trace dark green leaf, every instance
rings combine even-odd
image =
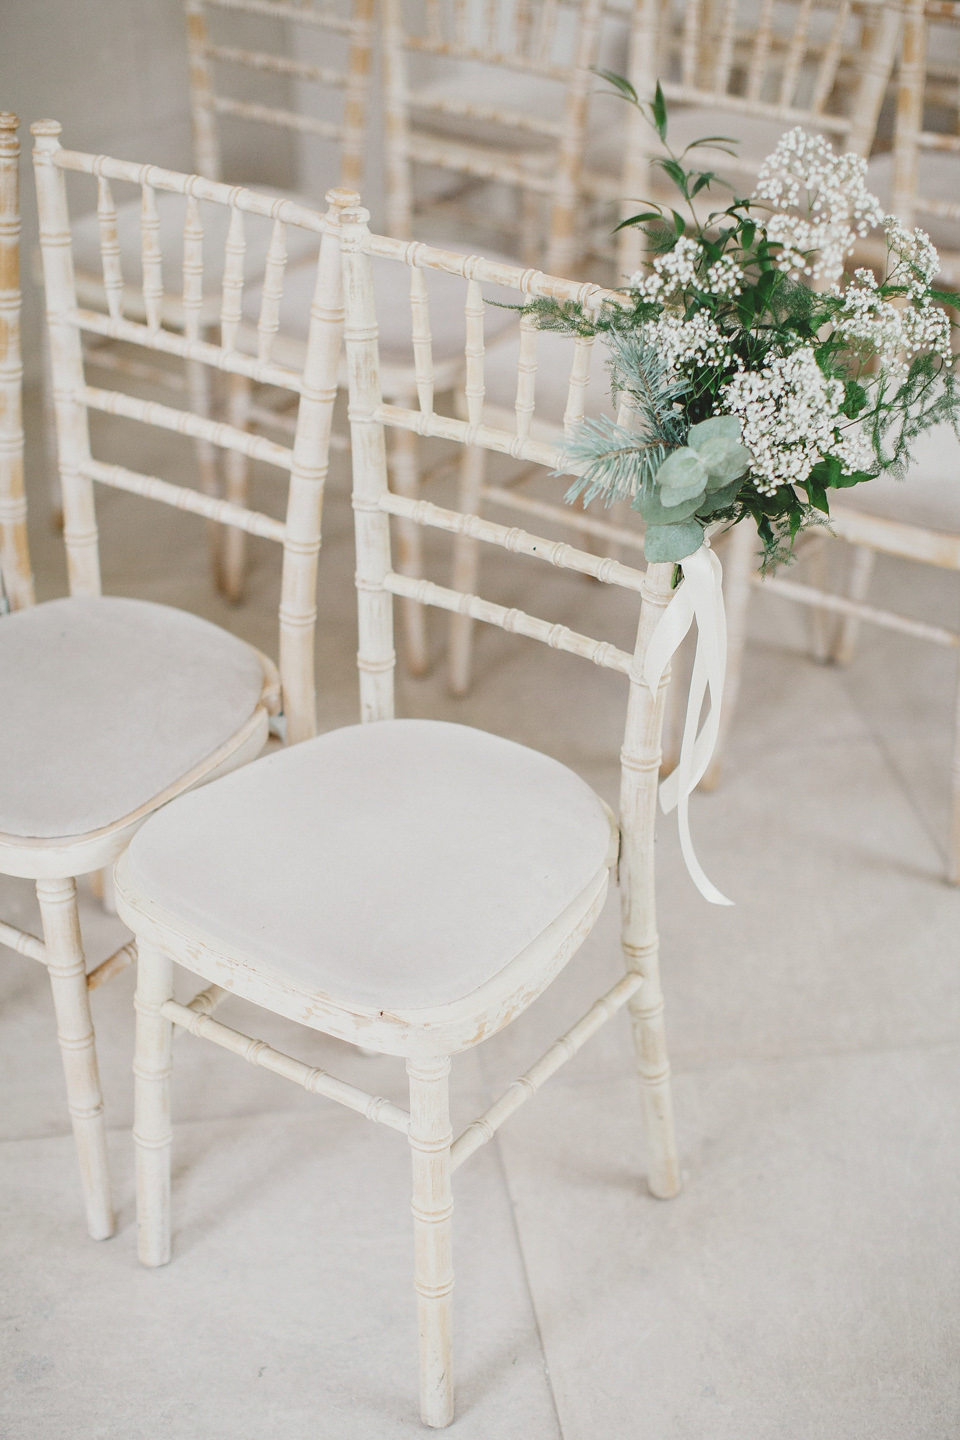
[[[666,103],[659,80],[656,86],[655,96],[652,105],[652,113],[655,127],[662,141],[666,142],[667,124],[667,114]]]
[[[628,79],[610,70],[599,68],[593,72],[612,85],[627,99],[632,103],[639,106],[640,102],[636,90]]]
[[[679,237],[683,235],[686,229],[686,222],[683,216],[674,210],[671,210],[677,235]]]
[[[653,220],[657,220],[662,218],[661,212],[644,212],[621,221],[615,228],[612,233],[616,233],[622,229],[642,224]]]
[[[691,196],[695,196],[703,189],[708,187],[712,182],[718,178],[714,172],[701,172],[698,178],[694,184],[691,191]]]
[[[811,476],[803,483],[803,487],[806,491],[811,505],[825,514],[829,514],[829,506],[825,489],[822,484],[817,483]]]

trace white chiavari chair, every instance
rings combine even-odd
[[[831,529],[853,552],[845,596],[779,575],[762,582],[763,588],[838,617],[831,658],[843,664],[851,659],[861,621],[950,648],[960,647],[960,634],[946,626],[922,623],[867,600],[877,555],[886,554],[955,571],[960,569],[960,444],[949,425],[925,433],[915,445],[913,464],[903,481],[887,476],[831,496]],[[943,283],[951,289],[960,286],[960,139],[956,135],[958,85],[960,81],[960,5],[907,0],[903,46],[899,69],[894,152],[870,162],[867,182],[906,226],[920,225],[929,229],[941,255]],[[960,884],[960,710],[952,766],[951,840],[947,871],[949,881]],[[925,128],[926,79],[933,73],[935,101],[942,106],[945,69],[952,54],[952,122],[950,132]],[[740,597],[736,609],[745,609],[751,581],[757,583],[748,556],[745,563],[727,567],[727,580]],[[887,256],[858,246],[862,258],[883,264]],[[725,701],[724,729],[730,723],[735,694],[732,689]]]
[[[392,428],[517,456],[553,470],[561,461],[560,446],[533,439],[524,371],[517,371],[518,400],[509,428],[443,416],[433,409],[429,344],[418,350],[419,407],[387,401],[379,372],[375,268],[388,265],[402,290],[409,270],[429,270],[457,279],[471,338],[483,287],[598,304],[607,292],[533,271],[369,233],[365,209],[341,215],[357,557],[361,721],[261,762],[170,805],[141,830],[115,871],[119,912],[135,932],[139,949],[136,1129],[138,1143],[140,1258],[150,1266],[170,1260],[170,1125],[168,1095],[173,1027],[177,1025],[405,1134],[411,1147],[423,1420],[434,1427],[453,1420],[451,1175],[613,1013],[626,1004],[632,1017],[648,1145],[650,1190],[665,1199],[679,1191],[655,924],[653,830],[666,677],[651,690],[642,679],[647,646],[672,593],[673,565],[639,569],[468,514],[397,494],[388,487],[385,432]],[[534,750],[466,726],[394,718],[393,600],[396,595],[472,616],[622,674],[628,683],[618,819],[572,771]],[[390,521],[399,520],[470,535],[510,552],[624,589],[640,602],[633,654],[533,615],[400,573],[391,555]],[[625,976],[454,1141],[447,1108],[451,1057],[503,1028],[542,993],[573,955],[601,911],[611,874],[619,879]],[[406,1061],[410,1109],[360,1091],[207,1017],[206,1008],[223,989],[307,1026]],[[187,1006],[173,1001],[174,962],[202,977],[206,988]],[[482,392],[483,354],[468,338],[464,360],[472,405]],[[583,394],[578,373],[570,376],[571,409]]]
[[[271,135],[307,141],[325,152],[327,164],[344,185],[354,188],[362,182],[366,140],[366,108],[370,79],[374,0],[319,0],[296,4],[283,0],[184,0],[196,173],[219,182],[233,165],[247,182],[255,161],[236,139],[226,151],[220,124],[224,119],[241,127],[241,143],[259,126]],[[278,261],[313,269],[318,248],[317,235],[292,226],[285,238],[286,256],[276,255],[276,238],[269,222],[252,215],[245,228],[243,253],[238,256],[227,243],[228,213],[219,209],[208,218],[204,236],[204,287],[198,319],[200,336],[211,339],[219,322],[220,298],[228,255],[247,287],[261,286]],[[144,374],[157,383],[187,391],[192,409],[207,416],[214,412],[207,368],[188,359],[182,372],[145,364],[100,336],[88,342],[89,360],[101,368]],[[163,291],[161,310],[164,326],[182,327],[185,321],[178,247],[183,221],[177,197],[158,192],[151,221],[161,256]],[[297,422],[288,391],[265,386],[252,403],[249,378],[235,373],[227,377],[227,415],[234,427],[260,426],[272,433],[293,434]],[[75,275],[79,299],[89,308],[106,309],[108,292],[101,256],[102,215],[99,209],[74,221]],[[124,271],[124,305],[131,318],[146,315],[145,276],[139,274],[141,217],[136,200],[114,207],[114,248]],[[201,490],[244,506],[247,493],[246,457],[237,451],[225,455],[221,482],[215,448],[199,439],[195,448]],[[245,538],[242,530],[211,528],[211,545],[215,579],[232,601],[242,598],[245,570]],[[238,82],[251,77],[268,85],[295,87],[297,106],[283,105],[271,90],[258,100],[237,98]],[[323,64],[289,55],[286,48],[300,36],[323,44]],[[240,19],[256,28],[246,47],[230,43],[229,23]],[[316,208],[318,203],[290,190],[258,185],[261,193]]]
[[[262,750],[272,717],[284,717],[289,742],[316,734],[313,647],[316,571],[329,426],[336,389],[340,315],[317,313],[302,372],[273,357],[274,316],[264,307],[260,358],[236,350],[238,291],[227,264],[219,345],[200,339],[196,323],[202,296],[202,215],[220,206],[229,216],[228,233],[236,242],[248,214],[272,219],[276,231],[299,226],[320,242],[318,273],[339,265],[334,221],[282,200],[151,167],[61,149],[57,122],[41,120],[32,127],[61,474],[70,596],[17,610],[0,621],[0,665],[4,686],[0,741],[4,760],[0,799],[0,873],[36,880],[44,938],[1,924],[1,942],[45,964],[49,972],[90,1234],[104,1239],[113,1229],[103,1112],[89,992],[136,958],[130,943],[87,975],[76,904],[76,877],[110,867],[144,819],[174,796],[250,760]],[[216,626],[170,606],[102,595],[94,487],[98,483],[276,540],[283,546],[279,669],[258,651]],[[292,451],[189,410],[178,410],[118,388],[106,390],[87,385],[81,343],[83,333],[112,337],[158,356],[172,356],[289,389],[300,397],[298,426]],[[286,518],[283,522],[122,464],[94,458],[88,421],[92,410],[241,452],[290,473]],[[138,186],[146,221],[156,214],[155,194],[180,196],[184,214],[185,324],[168,328],[162,324],[162,254],[149,222],[143,228],[145,319],[124,317],[120,301],[121,279],[112,242],[113,187]],[[74,280],[66,175],[72,171],[99,187],[110,314],[81,307]],[[3,466],[4,574],[9,577],[7,541],[18,545],[23,506],[16,463]],[[10,204],[9,144],[1,196]],[[7,222],[0,234],[9,245],[13,230]]]

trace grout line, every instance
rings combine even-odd
[[[496,1161],[509,1205],[510,1220],[516,1242],[523,1282],[527,1290],[543,1362],[544,1372],[559,1439],[563,1440],[563,1429],[537,1305],[532,1286],[524,1248],[516,1214],[516,1203],[512,1190],[501,1146],[499,1133],[495,1133],[489,1147],[496,1154]],[[492,1096],[492,1091],[486,1076],[486,1067],[481,1053],[478,1060],[488,1098]]]

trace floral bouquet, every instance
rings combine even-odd
[[[612,388],[626,422],[585,421],[566,452],[581,472],[566,499],[603,497],[608,504],[629,496],[646,522],[645,551],[648,561],[680,561],[700,548],[707,526],[753,518],[763,544],[765,567],[789,556],[797,533],[829,514],[829,492],[863,483],[888,470],[903,475],[913,439],[932,424],[955,420],[960,406],[952,368],[951,323],[942,305],[957,305],[957,297],[931,288],[939,267],[935,249],[922,230],[907,231],[865,188],[866,161],[852,154],[837,156],[824,138],[796,129],[786,134],[762,166],[754,195],[698,217],[699,198],[719,179],[714,172],[685,168],[686,152],[706,146],[722,150],[732,141],[709,136],[676,155],[667,144],[667,111],[659,84],[652,105],[643,105],[627,79],[603,73],[656,129],[667,155],[654,160],[678,187],[687,215],[655,205],[621,223],[643,228],[650,262],[598,313],[540,298],[527,307],[541,327],[603,338],[609,350]],[[884,278],[865,268],[843,278],[843,268],[857,241],[879,226],[886,239]]]

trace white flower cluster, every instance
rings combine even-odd
[[[643,294],[645,298],[665,302],[685,289],[697,286],[697,269],[702,257],[702,245],[696,240],[682,235],[672,250],[654,259],[652,272],[637,271],[629,278],[628,285]]]
[[[844,306],[836,318],[836,333],[852,349],[877,356],[881,372],[894,382],[904,379],[910,362],[917,354],[930,351],[949,361],[951,354],[950,322],[946,312],[933,304],[917,289],[911,302],[901,308],[880,296],[876,279],[870,270],[858,269],[843,296]]]
[[[732,255],[723,255],[708,268],[706,274],[706,290],[713,295],[724,298],[740,296],[745,273]]]
[[[708,313],[701,311],[688,318],[677,312],[666,311],[655,320],[647,323],[645,333],[666,365],[668,372],[673,376],[693,365],[726,365],[730,359],[729,342]]]
[[[845,390],[841,381],[826,379],[818,367],[813,349],[808,346],[771,361],[761,372],[743,372],[728,382],[721,392],[725,408],[742,420],[742,440],[752,454],[752,469],[759,491],[771,495],[784,485],[805,481],[813,465],[829,455],[837,456],[846,472],[865,467],[870,463],[869,444],[852,429],[840,431],[841,424],[849,425],[841,410]]]
[[[937,252],[927,233],[919,229],[907,230],[895,216],[887,215],[882,221],[888,247],[892,255],[896,257],[896,263],[891,269],[891,276],[903,263],[912,274],[908,284],[912,294],[919,291],[939,273],[940,267]]]
[[[805,275],[817,280],[836,280],[857,236],[863,237],[885,217],[878,201],[865,189],[866,161],[853,154],[836,155],[828,141],[798,127],[786,133],[761,167],[754,196],[769,203],[774,211],[766,225],[768,239],[782,246],[777,265],[795,278]]]

